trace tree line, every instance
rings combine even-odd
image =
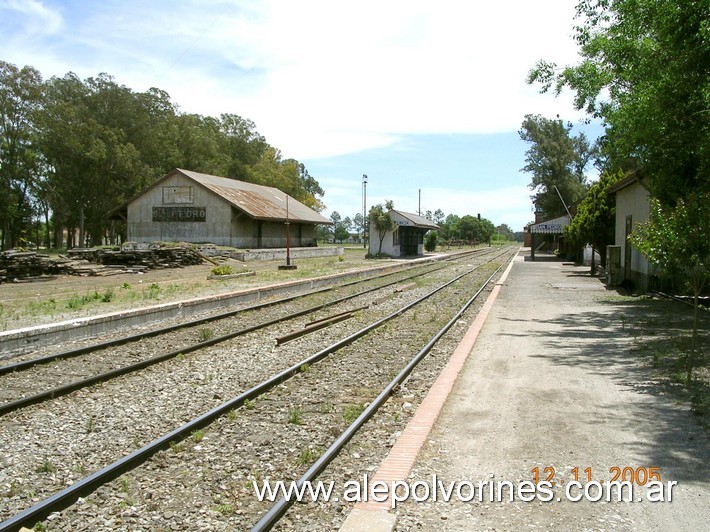
[[[106,219],[107,213],[174,168],[181,168],[276,187],[317,211],[323,210],[324,191],[303,165],[294,159],[284,159],[280,151],[267,143],[252,121],[235,114],[221,114],[218,118],[181,112],[166,92],[157,88],[138,93],[116,82],[112,76],[104,74],[82,80],[73,73],[44,80],[40,72],[31,66],[21,68],[0,60],[0,248],[6,249],[22,245],[39,235],[46,247],[62,247],[62,236],[67,229],[67,247],[113,241],[124,228]]]
[[[606,193],[610,186],[629,175],[647,176],[652,197],[662,211],[671,213],[680,202],[685,210],[689,205],[698,207],[697,220],[706,219],[710,203],[710,49],[707,42],[707,21],[710,17],[709,3],[690,0],[667,2],[659,0],[580,0],[577,5],[577,23],[574,30],[581,60],[578,64],[561,67],[549,60],[540,60],[529,73],[527,81],[540,87],[541,92],[553,91],[557,96],[565,89],[572,89],[576,107],[604,124],[604,135],[593,144],[582,134],[572,135],[572,125],[559,118],[553,119],[531,115],[526,116],[519,132],[521,139],[529,144],[523,170],[531,175],[530,187],[533,201],[547,220],[566,213],[565,203],[575,213],[566,237],[578,245],[593,244],[604,258],[605,247],[614,241],[615,197]],[[688,227],[687,235],[696,234],[703,240],[700,244],[706,272],[710,245],[707,231],[694,232]],[[584,172],[593,163],[601,176],[597,182],[589,183]]]
[[[469,242],[490,242],[496,236],[503,240],[513,240],[516,236],[507,224],[503,224],[497,227],[489,220],[478,215],[468,215],[460,216],[453,214],[446,215],[440,208],[434,211],[427,210],[421,215],[441,228],[437,232],[437,241],[445,243],[452,241]],[[335,211],[329,216],[334,225],[319,228],[321,240],[330,240],[341,243],[350,238],[352,233],[360,239],[366,225],[363,221],[363,216],[359,213],[351,217],[347,216],[343,218],[339,212]],[[368,213],[368,220],[376,220],[384,217],[394,206],[393,202],[389,201],[373,206]],[[383,223],[383,227],[387,228],[387,224]]]
[[[686,381],[691,383],[697,345],[699,297],[710,281],[710,102],[710,46],[708,42],[709,2],[693,0],[580,0],[576,8],[578,24],[573,28],[581,59],[579,63],[560,67],[551,61],[540,60],[529,73],[528,82],[539,84],[542,92],[572,89],[576,107],[604,124],[605,133],[593,147],[581,135],[573,136],[562,121],[527,116],[520,131],[521,138],[530,143],[524,170],[532,173],[530,188],[535,192],[534,199],[546,216],[562,214],[562,204],[556,198],[558,189],[575,208],[576,213],[565,234],[576,245],[591,244],[599,250],[603,261],[606,245],[614,242],[615,196],[608,193],[610,186],[628,176],[643,177],[651,193],[650,220],[634,226],[628,242],[660,268],[660,275],[687,281],[695,306],[692,342],[686,361]],[[600,179],[594,184],[587,183],[579,165],[594,161],[600,171]]]

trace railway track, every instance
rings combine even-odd
[[[332,307],[437,271],[445,266],[424,266],[408,273],[396,272],[343,283],[339,285],[215,314],[189,321],[157,328],[39,357],[32,357],[0,367],[0,416],[26,407],[59,397],[78,390],[104,382],[195,351],[200,351],[245,335]],[[343,291],[361,284],[371,284],[372,286],[323,301],[323,296],[338,291]],[[177,338],[170,337],[171,344],[182,341],[181,347],[165,349],[165,335],[171,335],[177,331],[186,331]],[[263,317],[262,311],[280,307],[277,317]],[[476,255],[486,255],[489,250],[477,250]],[[37,392],[37,383],[41,383],[45,390]],[[243,317],[238,324],[235,329],[234,319]],[[199,328],[208,324],[212,324],[211,328]]]
[[[77,480],[75,475],[64,476],[57,484],[73,482],[69,493],[60,497],[61,491],[49,497],[49,502],[40,503],[22,512],[0,525],[0,530],[11,529],[22,524],[29,525],[72,503],[83,494],[90,493],[106,483],[143,463],[151,456],[157,456],[152,462],[163,456],[162,460],[169,463],[176,459],[181,463],[182,454],[173,450],[187,441],[197,440],[196,434],[208,427],[211,433],[217,430],[212,426],[233,423],[230,413],[236,408],[243,407],[238,415],[241,432],[252,434],[250,442],[269,433],[263,422],[251,418],[261,409],[273,410],[272,406],[286,404],[293,401],[309,402],[303,399],[292,398],[292,394],[315,388],[329,391],[331,399],[319,400],[319,411],[323,416],[333,418],[342,425],[342,413],[338,419],[343,398],[349,395],[358,396],[353,405],[369,402],[375,398],[370,392],[392,373],[401,373],[401,357],[398,349],[381,357],[374,355],[379,346],[394,344],[403,350],[411,349],[410,343],[421,342],[424,332],[436,327],[444,318],[450,322],[449,329],[458,318],[438,316],[440,310],[448,307],[462,299],[462,292],[470,292],[467,280],[481,268],[477,267],[463,273],[456,279],[428,294],[426,298],[414,300],[367,325],[358,329],[308,357],[302,358],[264,381],[258,386],[241,385],[246,391],[194,418],[187,423],[135,451],[128,453],[126,457],[88,476]],[[388,325],[405,315],[417,325],[417,338],[410,337],[392,340],[407,327],[392,327]],[[320,441],[324,436],[320,433],[286,439],[287,445],[296,441]],[[221,427],[224,431],[219,431],[209,439],[215,443],[221,438],[227,438],[223,445],[229,447],[230,430]],[[324,333],[319,340],[328,340],[354,329],[349,326],[340,331]],[[288,423],[286,428],[299,430],[303,427],[298,423]],[[245,444],[245,448],[236,455],[241,456],[248,455],[250,445]],[[83,521],[79,510],[78,524],[75,520],[67,529],[72,529]],[[293,342],[304,342],[306,348],[310,347],[314,340],[296,340]],[[171,468],[144,466],[152,472]],[[356,381],[347,375],[365,371]],[[330,355],[337,352],[341,363],[335,363]],[[170,478],[155,481],[169,486],[172,482]],[[249,467],[238,478],[248,480]],[[414,310],[427,301],[427,310],[422,311]],[[381,306],[391,308],[395,302],[394,298]],[[274,389],[267,400],[263,396],[263,391]],[[88,401],[98,393],[99,398],[103,391],[89,393]],[[335,430],[338,425],[336,421],[326,432]],[[226,515],[229,505],[222,505]],[[351,392],[344,393],[344,388],[352,388]],[[226,374],[235,368],[224,368]],[[331,405],[330,413],[323,405]],[[291,384],[296,380],[301,380],[300,384]],[[248,408],[256,402],[257,408]],[[279,413],[283,415],[283,408],[278,408]],[[86,396],[75,402],[85,401]],[[370,383],[373,378],[378,384]],[[325,422],[315,426],[325,426]],[[89,470],[98,469],[88,466]],[[40,493],[34,493],[36,499]]]

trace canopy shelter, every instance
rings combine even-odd
[[[530,225],[528,229],[531,235],[531,260],[535,260],[535,249],[536,243],[535,235],[539,234],[548,235],[562,235],[566,226],[570,224],[571,220],[567,214],[560,217]]]

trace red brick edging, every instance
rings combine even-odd
[[[502,286],[512,267],[514,260],[510,264],[494,287],[491,293],[449,360],[389,453],[369,482],[371,486],[378,481],[390,486],[396,481],[406,481],[426,440],[432,429],[481,330]],[[355,510],[383,511],[388,512],[392,507],[391,492],[386,500],[379,502],[370,500],[356,504]]]

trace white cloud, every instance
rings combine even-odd
[[[58,11],[46,7],[40,0],[5,0],[0,2],[0,11],[5,10],[13,11],[20,14],[25,31],[32,35],[41,32],[52,34],[57,32],[62,26],[62,18]]]
[[[517,130],[526,112],[576,119],[569,99],[543,96],[523,82],[528,71],[539,58],[554,58],[564,63],[576,60],[576,46],[571,38],[574,7],[570,0],[502,0],[495,2],[462,2],[458,0],[367,0],[335,2],[328,0],[256,0],[169,3],[128,0],[117,3],[93,3],[76,6],[60,40],[33,34],[34,41],[12,35],[7,44],[23,62],[37,67],[46,75],[61,75],[71,70],[85,78],[105,71],[137,91],[156,86],[167,91],[183,111],[214,115],[229,111],[254,120],[259,131],[288,157],[309,159],[391,145],[404,133],[486,133]],[[35,25],[48,25],[50,34],[63,26],[60,15],[37,0],[6,0],[0,6],[20,12]]]

